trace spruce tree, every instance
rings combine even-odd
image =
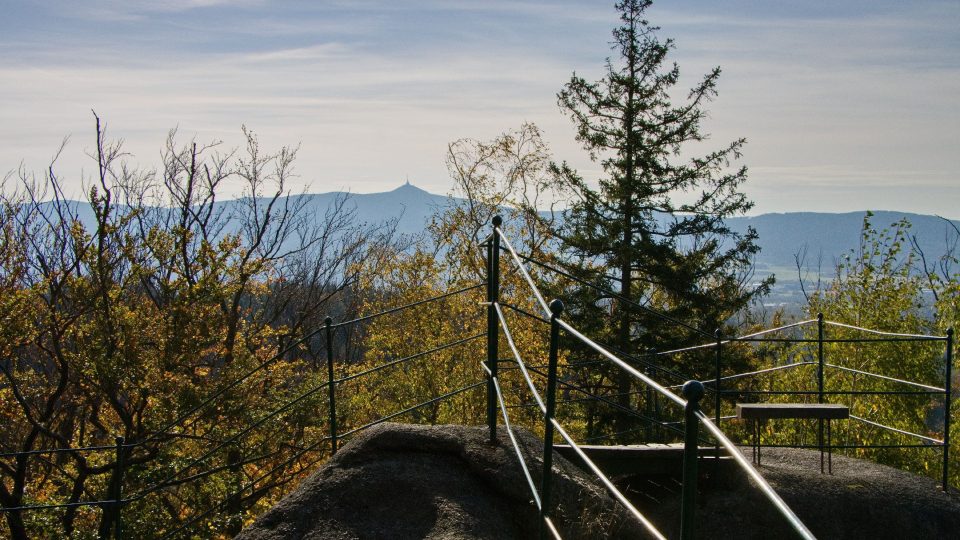
[[[666,58],[675,45],[671,39],[659,40],[656,28],[643,17],[650,0],[623,0],[616,5],[622,23],[613,31],[615,56],[607,59],[605,76],[592,83],[574,73],[558,96],[559,106],[575,122],[578,140],[604,171],[597,187],[593,187],[565,163],[556,170],[575,194],[562,235],[567,256],[580,276],[611,287],[622,297],[597,304],[596,296],[575,302],[570,316],[583,316],[582,324],[596,328],[623,353],[639,354],[650,348],[664,348],[695,337],[690,331],[633,304],[656,310],[676,319],[692,322],[699,330],[710,332],[770,288],[771,280],[748,284],[752,257],[759,251],[753,229],[738,235],[725,226],[724,218],[746,213],[753,205],[739,189],[747,177],[747,168],[736,164],[746,140],[741,138],[703,156],[690,157],[689,145],[707,140],[701,124],[707,115],[705,105],[715,96],[720,67],[714,68],[695,85],[681,104],[673,104],[680,69]],[[631,383],[625,376],[609,374],[619,394],[627,394]],[[609,309],[608,323],[597,323],[598,306]],[[630,405],[626,395],[620,396],[620,405]],[[701,371],[694,366],[684,366],[689,371]]]

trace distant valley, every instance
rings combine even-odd
[[[822,213],[808,212],[774,213],[728,219],[727,223],[734,231],[745,232],[751,226],[757,230],[762,250],[756,261],[756,272],[758,279],[771,274],[776,274],[777,284],[765,303],[770,307],[798,308],[803,302],[795,256],[805,250],[805,269],[811,271],[807,278],[815,281],[818,268],[825,280],[832,276],[836,261],[858,245],[864,215],[862,211],[845,213]],[[323,211],[339,197],[347,195],[347,205],[360,223],[376,224],[398,217],[398,233],[420,234],[432,216],[452,203],[448,196],[433,194],[409,184],[405,184],[394,190],[382,193],[356,194],[337,192],[291,196],[304,199],[304,208],[323,216]],[[878,229],[886,228],[904,217],[912,223],[911,231],[928,257],[938,257],[945,251],[948,224],[937,216],[888,211],[875,211],[871,222]],[[92,212],[82,203],[78,208],[81,221],[92,222]]]

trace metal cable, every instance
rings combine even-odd
[[[502,311],[497,303],[493,303],[506,339],[516,359],[517,364],[528,386],[542,413],[546,414],[546,407],[530,377],[512,337]]]
[[[851,372],[856,374],[865,375],[893,382],[904,384],[937,392],[946,393],[945,389],[914,382],[862,371],[851,368],[829,363],[825,363],[824,365],[844,371]]]
[[[630,502],[603,473],[599,468],[567,433],[556,419],[552,418],[549,420],[560,435],[574,451],[583,462],[606,487],[611,494],[656,538],[663,540],[667,538],[640,512]]]
[[[500,406],[506,429],[519,462],[529,486],[536,505],[538,509],[542,509],[542,504],[534,482],[521,453],[519,446],[512,429],[507,411],[507,407],[504,401],[501,388],[499,384],[498,377],[493,377],[489,367],[482,363],[480,364],[492,379]]]

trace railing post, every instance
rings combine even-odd
[[[818,347],[818,368],[817,372],[818,390],[818,403],[824,403],[824,317],[822,312],[817,314],[817,321],[818,337],[817,341]],[[821,474],[824,470],[824,423],[823,419],[818,419],[818,446],[820,453]]]
[[[544,417],[544,436],[543,467],[541,489],[541,501],[539,530],[541,539],[546,538],[548,530],[544,521],[549,517],[549,509],[551,494],[553,441],[554,429],[552,422],[555,413],[556,397],[556,387],[559,341],[559,324],[557,320],[564,308],[563,302],[558,299],[550,301],[551,318],[546,398],[546,411]]]
[[[116,540],[121,540],[123,536],[122,531],[122,509],[123,505],[122,496],[123,479],[125,471],[125,454],[124,449],[125,437],[119,436],[115,438],[116,450],[116,462],[115,481],[113,497],[114,503],[114,536]]]
[[[654,441],[658,443],[663,443],[663,423],[662,412],[659,397],[659,393],[648,389],[652,394],[654,413],[654,417],[656,421],[656,428],[654,434]],[[650,361],[651,363],[656,364],[656,348],[651,348],[648,352]]]
[[[498,374],[498,348],[499,326],[498,316],[494,303],[498,301],[499,293],[499,265],[500,239],[498,230],[502,222],[502,218],[495,215],[492,219],[493,232],[487,246],[487,367],[489,371],[487,382],[487,421],[489,429],[489,439],[491,443],[495,443],[497,439],[497,399],[494,379]]]
[[[327,358],[328,390],[329,415],[331,446],[331,455],[333,455],[338,451],[337,430],[336,397],[333,358],[333,345],[332,318],[328,316],[325,320],[326,354]]]
[[[824,403],[824,317],[822,313],[817,313],[818,337],[818,370],[817,374],[818,382],[818,403]]]
[[[699,403],[705,393],[704,385],[700,381],[692,380],[683,384],[682,393],[687,401],[685,408],[685,429],[683,461],[681,505],[681,519],[680,536],[681,540],[691,540],[695,538],[696,520],[695,512],[698,478],[697,466],[698,462],[698,446],[699,420],[697,416],[699,409]]]
[[[225,528],[229,535],[235,536],[241,532],[243,523],[241,503],[242,499],[242,493],[240,488],[242,487],[242,470],[241,466],[242,456],[239,446],[235,442],[230,448],[227,455],[227,465],[232,477],[233,485],[233,493],[228,497],[226,506],[229,517]]]
[[[714,405],[715,411],[714,417],[715,424],[719,429],[721,422],[721,371],[722,349],[722,332],[720,328],[717,328],[714,333],[716,342],[715,361],[715,401]],[[719,463],[720,449],[719,440],[715,446],[715,459],[717,464]]]
[[[952,327],[947,329],[945,373],[946,380],[945,385],[944,422],[943,453],[942,478],[942,488],[945,493],[948,489],[949,469],[950,431],[952,393],[952,373],[953,351],[953,341],[954,331]]]

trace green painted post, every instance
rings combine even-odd
[[[325,320],[326,351],[327,361],[328,387],[328,402],[331,444],[331,455],[333,455],[338,451],[337,430],[336,397],[334,372],[332,318],[328,316]]]
[[[489,441],[494,444],[497,440],[497,397],[494,379],[498,374],[498,350],[499,322],[497,312],[494,304],[498,301],[499,293],[499,260],[500,244],[499,229],[503,219],[499,216],[494,216],[492,220],[493,231],[487,246],[487,367],[489,371],[487,382],[487,421],[489,429]]]
[[[818,313],[817,317],[818,327],[818,371],[817,375],[818,379],[818,403],[824,403],[824,317],[822,313]]]
[[[649,389],[652,395],[654,415],[654,418],[656,422],[656,428],[654,432],[654,441],[658,443],[663,443],[663,422],[661,405],[659,399],[659,393]],[[656,363],[656,348],[651,348],[648,353],[651,362]]]
[[[234,442],[230,447],[227,456],[227,463],[233,483],[232,487],[233,491],[228,497],[226,507],[227,508],[228,520],[225,528],[227,532],[231,537],[235,536],[241,532],[243,525],[241,504],[242,498],[242,454],[238,443]]]
[[[721,421],[721,382],[722,342],[722,332],[720,328],[717,328],[714,333],[716,342],[715,361],[715,412],[714,416],[715,424],[719,429]],[[720,450],[720,445],[718,440],[715,446],[715,459],[717,464],[719,464]]]
[[[823,313],[817,313],[818,340],[818,369],[817,373],[818,387],[818,403],[824,403],[824,318]],[[820,457],[821,473],[824,473],[824,423],[823,419],[818,419],[818,445],[820,452]]]
[[[541,501],[539,530],[541,539],[547,538],[548,531],[545,521],[549,516],[549,509],[551,494],[553,441],[554,429],[552,422],[555,413],[556,397],[556,386],[559,342],[559,324],[557,320],[564,308],[563,302],[558,299],[550,301],[551,319],[546,398],[546,411],[544,417],[544,434],[543,467],[541,489]]]
[[[700,381],[692,380],[686,382],[682,388],[682,393],[687,401],[685,408],[685,429],[682,478],[680,539],[685,540],[695,539],[696,521],[695,511],[698,479],[697,467],[698,463],[698,442],[699,420],[696,414],[699,410],[699,403],[705,393],[704,385]]]
[[[945,493],[948,489],[949,473],[950,428],[951,418],[952,386],[953,341],[954,331],[952,327],[947,330],[946,350],[945,375],[946,379],[945,383],[944,426],[943,449],[942,482],[942,488]]]
[[[122,496],[122,490],[125,467],[124,445],[125,439],[121,436],[115,437],[116,451],[116,464],[114,492],[113,496],[114,504],[114,528],[116,540],[122,540],[122,509],[123,505]]]

